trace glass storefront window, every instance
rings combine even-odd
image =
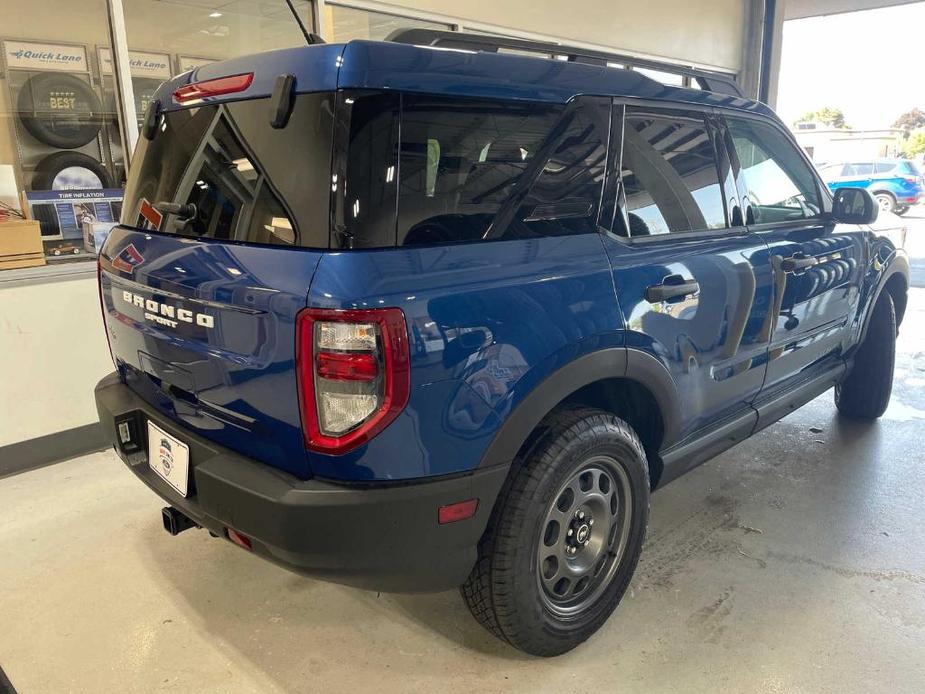
[[[433,22],[402,16],[370,11],[343,6],[326,4],[324,21],[327,32],[324,37],[331,42],[342,42],[354,39],[383,40],[396,29],[415,28],[423,28],[449,31],[453,29],[452,25],[443,23]]]
[[[105,0],[64,3],[59,0],[38,0],[5,9],[1,31],[4,71],[0,76],[0,270],[36,266],[95,257],[84,241],[84,222],[113,222],[119,213],[119,188],[124,175],[120,148],[111,146],[121,140],[115,103],[103,90],[97,52],[110,50],[107,11]],[[24,209],[34,222],[28,223],[19,218]]]

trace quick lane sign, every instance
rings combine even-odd
[[[3,43],[6,66],[11,69],[42,70],[50,70],[68,72],[86,72],[88,68],[86,51],[84,47],[50,43],[6,40]]]

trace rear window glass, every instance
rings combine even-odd
[[[205,106],[163,113],[153,140],[140,139],[132,172],[127,183],[122,218],[122,224],[185,236],[264,244],[327,247],[329,239],[330,164],[333,116],[331,94],[298,95],[288,124],[282,129],[271,128],[269,99],[258,99]]]

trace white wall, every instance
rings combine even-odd
[[[4,287],[0,283],[0,447],[95,422],[96,418],[93,389],[98,380],[114,369],[103,330],[95,273],[91,277],[36,285]]]
[[[607,47],[622,51],[737,72],[741,66],[747,0],[704,0],[695,3],[676,0],[648,0],[644,2],[601,0],[582,0],[578,2],[531,0],[471,0],[465,3],[454,0],[393,0],[392,7],[434,13],[453,18]]]

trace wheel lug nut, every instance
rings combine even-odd
[[[584,518],[584,512],[582,511],[578,511],[577,516],[579,520],[585,519]]]
[[[567,530],[567,536],[571,536],[573,535],[573,531],[571,528]]]
[[[588,524],[589,526],[593,526],[594,522],[594,520],[592,517],[590,520],[589,518]]]

